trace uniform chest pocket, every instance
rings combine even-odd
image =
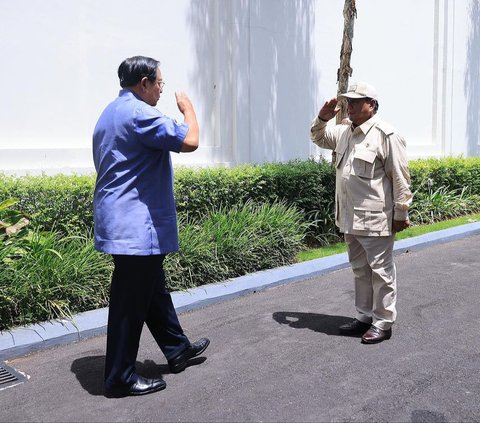
[[[363,148],[357,148],[354,153],[352,164],[351,174],[361,177],[371,179],[374,177],[374,164],[377,152]]]
[[[384,203],[381,201],[365,199],[356,201],[354,199],[353,224],[353,230],[381,232],[384,231],[388,228],[388,222],[386,213],[384,211]]]

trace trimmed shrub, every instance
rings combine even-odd
[[[32,225],[42,230],[54,230],[66,234],[83,233],[93,227],[93,210],[92,205],[94,184],[95,180],[93,176],[68,176],[64,175],[11,177],[0,174],[0,201],[12,198],[18,198],[17,208],[32,217]]]
[[[412,182],[412,191],[423,192],[427,194],[430,192],[434,192],[439,189],[445,189],[450,192],[454,191],[461,192],[462,189],[468,188],[470,194],[480,195],[480,157],[465,158],[457,157],[458,158],[449,157],[438,159],[422,159],[411,161],[409,164]]]
[[[311,224],[309,229],[308,240],[325,244],[336,237],[336,230],[333,216],[334,208],[335,174],[330,164],[324,161],[307,160],[290,162],[281,164],[245,165],[232,168],[218,168],[196,169],[182,167],[175,169],[175,194],[178,212],[196,219],[204,217],[213,210],[226,209],[251,201],[257,203],[273,203],[279,201],[294,206],[302,212],[305,220]],[[92,200],[95,180],[94,176],[30,176],[14,178],[0,175],[0,200],[14,197],[19,199],[18,207],[24,212],[33,216],[35,225],[43,230],[54,230],[67,234],[92,228],[93,224]]]
[[[334,223],[335,170],[327,161],[299,160],[281,164],[245,165],[232,168],[218,168],[196,169],[180,167],[175,170],[175,195],[179,213],[195,219],[205,217],[213,210],[226,209],[252,201],[256,203],[271,203],[282,201],[297,208],[303,214],[304,220],[310,224],[306,243],[324,245],[337,240],[339,235]],[[14,197],[19,199],[18,208],[33,217],[34,225],[43,230],[55,230],[67,234],[85,231],[93,226],[92,201],[94,185],[94,176],[30,176],[17,178],[0,175],[0,201]],[[480,195],[480,158],[444,158],[440,159],[425,159],[410,161],[412,188],[415,195],[412,211],[418,210],[416,202],[424,204],[425,199],[438,190],[460,193],[466,187],[464,198],[474,195]]]

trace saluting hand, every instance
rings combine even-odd
[[[339,111],[341,109],[336,107],[338,102],[337,98],[333,98],[331,99],[326,101],[322,108],[320,110],[318,115],[321,120],[327,121],[331,119],[336,116],[336,115]]]

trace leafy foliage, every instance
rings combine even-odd
[[[281,164],[247,165],[234,168],[198,169],[180,168],[176,170],[175,191],[180,220],[180,252],[168,256],[165,265],[169,289],[182,289],[235,277],[246,273],[292,263],[301,245],[327,245],[340,239],[334,223],[335,170],[328,162],[307,160]],[[92,232],[93,223],[92,206],[94,176],[32,176],[16,178],[0,175],[0,330],[54,318],[67,318],[75,313],[107,305],[112,265],[110,257],[94,252]],[[410,168],[414,198],[410,215],[414,224],[424,224],[480,211],[480,158],[449,158],[410,161]],[[23,219],[32,222],[25,227]]]
[[[92,205],[94,184],[95,180],[93,176],[68,176],[64,175],[46,176],[26,176],[17,178],[0,174],[0,201],[17,198],[17,207],[31,217],[32,225],[41,230],[55,230],[64,234],[82,231],[86,228],[93,228],[93,212]]]
[[[224,280],[243,275],[247,273],[293,263],[297,252],[301,249],[307,225],[303,220],[300,212],[293,207],[289,207],[282,203],[266,204],[256,204],[250,201],[243,205],[214,210],[206,216],[201,218],[181,217],[180,222],[180,252],[167,256],[165,266],[169,289],[181,289]]]
[[[59,233],[31,230],[20,236],[13,236],[7,242],[3,241],[0,245],[0,330],[20,325],[58,318],[69,318],[74,313],[106,306],[108,302],[108,293],[111,270],[111,261],[109,257],[99,254],[94,250],[92,236],[74,236],[62,237]]]

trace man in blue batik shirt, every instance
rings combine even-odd
[[[177,106],[184,117],[184,123],[179,123],[158,111],[155,107],[163,90],[164,83],[158,61],[147,57],[137,56],[124,60],[118,68],[121,90],[117,99],[108,105],[99,118],[93,134],[93,155],[97,176],[94,197],[95,249],[112,255],[114,261],[109,308],[105,370],[105,396],[143,395],[164,389],[166,385],[162,379],[148,379],[136,374],[135,365],[142,328],[146,324],[166,358],[171,372],[177,373],[185,369],[190,359],[204,352],[209,344],[207,337],[191,344],[183,332],[169,293],[166,289],[163,262],[165,255],[178,250],[177,218],[173,190],[173,173],[170,152],[194,152],[199,146],[199,129],[193,104],[185,93],[176,93]]]

